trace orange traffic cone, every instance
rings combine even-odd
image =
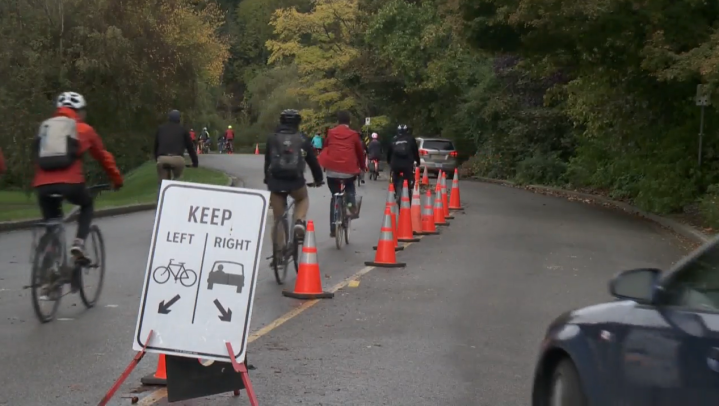
[[[460,199],[459,179],[458,170],[455,168],[452,184],[449,202],[449,210],[464,210],[461,204]]]
[[[438,182],[435,190],[435,194],[433,214],[434,224],[437,226],[447,226],[450,224],[445,220],[444,211],[442,206],[441,195],[441,182]]]
[[[446,181],[446,173],[442,171],[441,184],[441,195],[442,199],[443,211],[445,219],[454,219],[454,216],[450,215],[448,204],[447,192]]]
[[[390,207],[391,217],[391,223],[393,234],[393,242],[395,251],[400,251],[404,250],[404,246],[399,246],[397,238],[397,221],[398,213],[397,208],[395,191],[393,183],[390,183],[388,189],[388,195],[386,203],[386,207]],[[373,249],[377,250],[379,246],[374,246]]]
[[[165,354],[160,354],[155,374],[151,374],[141,378],[141,383],[144,385],[166,385],[167,376],[166,373],[166,358]]]
[[[286,290],[282,291],[283,296],[298,299],[320,299],[333,298],[335,293],[325,292],[322,289],[322,284],[320,271],[317,256],[317,251],[314,231],[314,223],[308,220],[305,239],[303,244],[299,267],[294,291],[291,292]]]
[[[383,222],[379,239],[378,246],[374,261],[369,261],[365,262],[366,266],[382,267],[389,268],[396,268],[405,267],[406,263],[398,263],[396,260],[396,255],[393,242],[394,238],[391,223],[391,211],[390,207],[386,206],[385,209]]]
[[[434,212],[432,202],[432,198],[430,190],[427,190],[426,195],[425,201],[422,206],[421,218],[422,222],[422,230],[421,235],[435,235],[439,234],[434,221]]]
[[[414,185],[416,185],[420,183],[421,177],[420,168],[418,167],[416,167],[414,173]]]
[[[429,181],[427,168],[425,165],[422,180],[422,185],[429,185]]]
[[[255,153],[255,155],[259,155],[259,144],[256,144]]]
[[[409,188],[407,180],[404,180],[403,185],[399,215],[399,219],[397,240],[400,242],[419,242],[420,239],[414,237],[412,228],[411,207],[409,196]]]
[[[422,211],[421,199],[419,187],[419,180],[414,185],[414,190],[412,195],[410,212],[411,210],[411,220],[413,233],[420,235],[422,231],[421,211]]]

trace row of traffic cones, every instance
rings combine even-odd
[[[383,221],[378,244],[375,248],[376,252],[374,261],[365,262],[366,266],[387,267],[405,267],[405,263],[397,262],[396,252],[405,249],[398,242],[419,242],[417,235],[434,235],[439,234],[437,226],[449,226],[448,220],[454,219],[450,211],[463,210],[460,201],[457,169],[455,170],[449,204],[447,200],[446,174],[440,171],[435,189],[433,202],[431,191],[427,190],[424,205],[421,200],[419,168],[415,173],[415,180],[412,198],[410,203],[408,182],[404,180],[398,215],[394,185],[390,182]],[[422,183],[427,179],[427,169],[425,168]]]
[[[455,170],[450,197],[447,205],[446,182],[446,174],[440,173],[435,189],[433,202],[431,193],[428,189],[423,203],[421,199],[419,169],[415,173],[415,181],[411,202],[409,196],[409,188],[406,180],[403,185],[399,209],[397,209],[394,185],[390,182],[378,244],[373,248],[377,251],[374,260],[365,262],[367,266],[390,268],[401,268],[407,265],[402,262],[397,262],[396,252],[405,249],[398,242],[419,242],[417,235],[438,235],[437,226],[449,226],[447,220],[453,218],[450,214],[450,210],[462,210],[460,200],[457,170]],[[299,299],[317,299],[334,298],[334,293],[323,291],[322,282],[318,259],[314,225],[313,221],[308,221],[294,291],[283,290],[283,296]],[[153,374],[140,378],[143,385],[166,385],[166,354],[160,354],[156,370]],[[427,176],[425,167],[423,183]]]

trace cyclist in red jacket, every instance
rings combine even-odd
[[[354,181],[361,171],[366,171],[365,150],[360,134],[349,127],[350,115],[347,111],[339,111],[337,115],[339,124],[328,131],[319,160],[321,165],[326,171],[327,183],[332,195],[340,192],[343,182],[348,199],[347,208],[355,214],[355,185]],[[330,212],[331,238],[335,238],[335,228],[333,214],[334,196],[330,203]]]

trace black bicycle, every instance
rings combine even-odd
[[[36,315],[41,322],[45,323],[54,319],[62,297],[70,293],[78,292],[83,303],[88,309],[96,304],[102,290],[105,272],[105,249],[103,236],[98,226],[92,225],[86,243],[91,243],[91,250],[86,246],[86,253],[85,258],[77,258],[70,262],[68,258],[65,226],[80,209],[76,207],[65,216],[60,218],[50,219],[37,223],[33,230],[33,236],[31,284],[25,288],[32,288],[33,307]],[[103,184],[87,188],[93,200],[103,191],[110,190],[111,186],[107,184]],[[89,286],[84,285],[91,271],[97,271],[99,278],[95,285],[96,291],[92,293]],[[46,314],[42,309],[42,305],[50,301],[50,312]],[[38,240],[37,235],[40,228],[45,230],[44,234]],[[63,195],[51,195],[52,198],[63,200]],[[64,289],[69,283],[70,289]]]
[[[355,196],[356,204],[353,213],[350,213],[347,204],[345,192],[345,182],[350,181],[354,182],[354,179],[341,180],[340,192],[333,195],[334,200],[333,209],[333,223],[335,227],[335,237],[337,249],[342,249],[344,244],[349,244],[349,238],[351,225],[351,221],[358,218],[361,206],[361,196]]]
[[[292,259],[296,273],[298,272],[299,264],[299,250],[304,241],[293,232],[289,232],[290,226],[295,227],[290,224],[290,219],[293,218],[292,212],[294,208],[294,199],[286,207],[282,217],[275,220],[273,231],[273,255],[266,259],[272,259],[272,267],[274,271],[276,281],[280,286],[284,283],[287,273],[287,266]],[[322,186],[325,182],[307,183],[306,187],[317,187]],[[277,244],[278,236],[284,236],[284,241],[283,245]]]

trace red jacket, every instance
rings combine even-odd
[[[7,168],[6,166],[4,157],[2,153],[2,151],[0,148],[0,174],[6,172]]]
[[[194,131],[190,131],[190,134],[189,132],[192,141],[195,141],[196,139],[196,133]]]
[[[227,140],[233,140],[235,135],[233,130],[232,129],[228,129],[227,131],[226,129],[225,135]]]
[[[113,155],[106,150],[99,136],[92,127],[81,121],[73,109],[65,108],[59,108],[56,112],[55,116],[61,116],[73,118],[77,121],[77,126],[80,149],[79,153],[80,157],[86,152],[89,152],[93,158],[99,162],[115,186],[119,186],[123,184],[122,176],[116,165]],[[69,183],[73,184],[85,182],[82,163],[82,159],[77,159],[70,167],[62,170],[50,171],[45,171],[36,166],[35,169],[35,174],[32,186],[36,187],[48,184],[65,183]]]
[[[359,174],[361,170],[366,170],[366,164],[364,156],[364,149],[358,133],[350,128],[346,125],[338,125],[328,131],[319,159],[321,166],[328,170],[345,174]]]

